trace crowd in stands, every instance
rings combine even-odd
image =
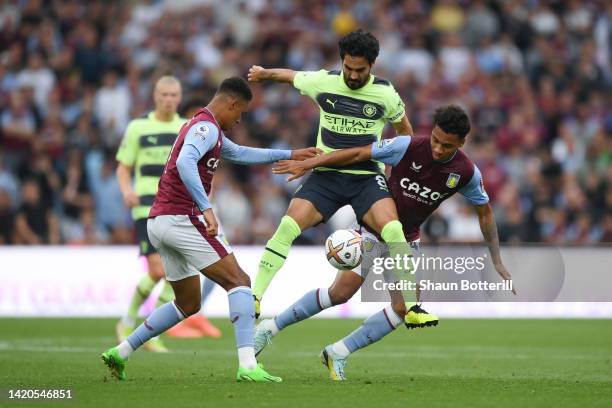
[[[182,82],[184,106],[197,100],[204,105],[224,77],[246,74],[251,64],[305,70],[340,69],[337,39],[359,26],[372,32],[380,41],[381,51],[372,72],[391,81],[406,103],[406,111],[417,135],[428,135],[432,128],[432,112],[438,105],[456,103],[467,109],[473,125],[465,149],[481,170],[493,205],[501,241],[583,245],[612,241],[612,106],[611,96],[612,2],[601,0],[438,0],[366,1],[285,0],[217,1],[185,0],[146,1],[10,0],[0,3],[0,244],[66,244],[71,245],[130,244],[134,241],[131,215],[124,205],[115,174],[115,154],[129,120],[152,110],[152,84],[163,74],[173,74]],[[263,244],[272,235],[299,182],[286,183],[285,176],[272,176],[269,166],[246,167],[224,163],[216,175],[213,196],[217,215],[231,244]],[[254,97],[249,115],[228,136],[238,143],[258,147],[295,148],[315,145],[319,108],[290,85],[267,83],[253,85]],[[441,207],[422,228],[424,241],[477,241],[482,238],[472,209],[457,195]],[[303,235],[296,243],[319,245],[331,229],[347,227],[351,211]],[[394,135],[390,127],[384,137]]]

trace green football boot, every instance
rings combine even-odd
[[[125,380],[126,378],[125,370],[127,359],[122,359],[119,355],[118,348],[114,347],[109,349],[101,355],[101,357],[107,367],[109,368],[111,375],[115,377],[119,380]]]
[[[282,378],[270,375],[264,369],[263,365],[259,363],[254,369],[250,370],[242,368],[239,368],[237,373],[236,378],[238,382],[271,382],[278,383],[282,382]]]
[[[439,321],[438,317],[434,315],[429,313],[420,307],[420,305],[415,304],[409,308],[408,312],[405,317],[405,324],[408,329],[421,328],[433,326],[437,326]]]

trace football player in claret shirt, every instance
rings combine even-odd
[[[407,241],[411,242],[413,248],[418,249],[420,226],[441,203],[457,192],[464,196],[475,208],[483,236],[488,245],[494,267],[503,279],[510,279],[510,275],[501,260],[498,235],[494,215],[484,188],[480,171],[461,149],[470,130],[469,117],[460,107],[451,105],[437,109],[434,115],[434,127],[429,137],[400,136],[361,147],[341,150],[301,162],[289,161],[280,161],[273,171],[279,174],[291,174],[290,180],[299,177],[307,171],[318,166],[347,165],[373,159],[392,166],[388,182]],[[402,319],[394,313],[394,307],[388,307],[369,318],[354,332],[335,343],[325,347],[321,354],[324,364],[328,367],[332,379],[345,380],[344,369],[347,357],[352,353],[380,339],[392,331],[402,323]],[[256,352],[258,355],[278,332],[288,326],[318,313],[327,306],[312,301],[313,296],[309,293],[273,319],[264,320],[257,327],[255,336]],[[332,286],[327,289],[334,305],[346,302],[356,293],[365,279],[366,271],[359,267],[351,271],[341,271]],[[365,241],[379,242],[381,238],[363,225],[359,227]],[[403,302],[401,297],[392,297],[392,303]]]
[[[161,256],[167,280],[171,283],[176,299],[159,307],[119,345],[108,350],[102,354],[102,359],[116,378],[125,379],[125,366],[130,355],[151,338],[162,333],[200,309],[200,272],[228,291],[230,318],[234,326],[239,363],[237,381],[280,382],[280,378],[269,375],[255,359],[253,337],[254,333],[255,313],[249,277],[239,266],[228,243],[217,235],[218,224],[208,199],[214,174],[221,158],[240,164],[256,164],[269,163],[284,159],[304,160],[317,154],[319,149],[284,150],[251,148],[235,144],[224,135],[224,131],[231,129],[248,109],[252,96],[248,83],[243,78],[233,77],[223,81],[210,103],[201,109],[182,127],[174,144],[160,180],[158,190],[150,212],[147,227],[150,240]]]
[[[339,52],[342,63],[342,70],[305,72],[298,72],[288,69],[265,69],[259,66],[251,67],[248,77],[250,81],[270,80],[289,83],[316,102],[320,109],[319,127],[316,145],[326,153],[350,147],[367,146],[380,140],[383,128],[390,122],[397,135],[412,134],[412,129],[404,109],[404,104],[390,82],[371,73],[372,69],[379,52],[379,42],[372,34],[359,29],[348,34],[339,41]],[[358,221],[366,225],[382,237],[385,242],[398,244],[397,248],[404,248],[409,251],[383,172],[384,168],[375,158],[346,164],[317,166],[309,177],[296,192],[278,228],[267,244],[261,258],[253,290],[258,315],[262,297],[277,271],[281,268],[295,239],[305,230],[321,222],[325,222],[340,208],[348,204],[354,209]],[[413,305],[397,304],[395,312],[416,328],[437,325],[438,318]],[[331,307],[331,301],[326,290],[320,290],[318,296],[318,302]]]
[[[157,250],[151,243],[147,234],[147,218],[158,188],[159,181],[172,146],[178,135],[180,129],[187,120],[177,115],[177,109],[181,100],[182,91],[180,82],[173,76],[162,76],[155,82],[154,95],[155,110],[139,118],[132,120],[127,127],[116,157],[118,162],[117,177],[125,203],[131,209],[140,255],[146,257],[148,273],[143,276],[137,284],[126,312],[116,325],[117,338],[120,343],[134,330],[140,307],[150,295],[158,281],[165,277],[162,262]],[[198,337],[202,335],[217,337],[221,335],[219,329],[214,326],[201,314],[196,314],[173,328],[174,334],[184,338],[187,331],[191,332],[191,337]],[[164,282],[163,288],[157,300],[157,307],[170,301],[175,297],[169,282]],[[168,352],[160,337],[154,337],[143,346],[145,350],[156,352]],[[203,304],[214,285],[210,280],[203,279],[202,302]],[[132,180],[132,170],[135,176]]]

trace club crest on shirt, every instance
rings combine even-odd
[[[363,108],[363,112],[365,116],[370,117],[374,116],[377,112],[377,108],[374,105],[370,104],[365,104]]]
[[[450,188],[455,188],[458,184],[459,178],[460,180],[460,175],[455,173],[450,173],[448,177],[446,182],[446,186]]]

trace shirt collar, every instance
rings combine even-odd
[[[218,122],[215,116],[211,110],[209,108],[205,107],[202,109],[206,109],[213,118],[218,125]]]
[[[345,90],[354,92],[358,92],[366,88],[372,83],[374,79],[374,75],[370,72],[368,80],[364,86],[356,90],[349,88],[344,79],[344,75],[342,69],[340,69],[339,80]]]

